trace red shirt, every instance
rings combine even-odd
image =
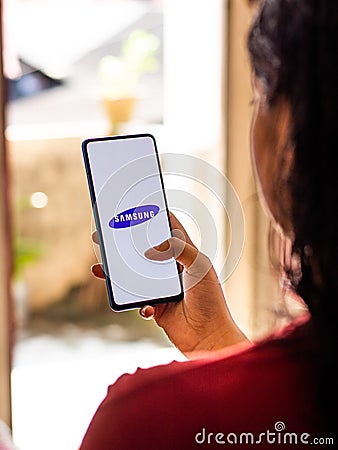
[[[147,369],[138,369],[134,375],[124,375],[108,388],[108,394],[93,417],[79,450],[183,450],[199,448],[220,448],[224,447],[249,448],[251,443],[255,443],[261,449],[279,448],[293,448],[311,443],[315,438],[324,437],[316,416],[313,379],[315,354],[309,342],[306,323],[296,327],[288,327],[281,335],[272,337],[254,345],[248,344],[219,352],[212,357],[186,362],[176,362]]]

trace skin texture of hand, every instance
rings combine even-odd
[[[140,312],[145,319],[154,319],[158,325],[163,329],[171,341],[184,355],[190,359],[198,357],[203,353],[218,350],[248,340],[237,326],[232,318],[226,303],[223,291],[211,262],[204,254],[200,253],[191,240],[183,227],[174,215],[170,214],[173,233],[173,237],[159,245],[146,251],[145,255],[148,259],[161,261],[174,257],[183,268],[183,282],[185,294],[182,301],[143,307]],[[105,278],[101,264],[97,264],[91,267],[93,274],[99,278]],[[94,232],[93,239],[97,243],[97,236]]]

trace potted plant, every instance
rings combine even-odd
[[[98,70],[99,83],[101,88],[101,96],[105,110],[109,120],[112,134],[116,132],[119,125],[130,120],[138,97],[139,81],[141,75],[145,73],[154,72],[158,69],[158,64],[157,53],[160,45],[160,41],[154,34],[142,29],[134,29],[128,36],[123,43],[120,56],[107,55],[100,60]]]

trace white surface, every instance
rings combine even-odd
[[[16,345],[12,375],[13,429],[13,438],[19,450],[77,450],[94,412],[106,394],[108,386],[124,373],[132,373],[139,367],[148,367],[184,358],[174,347],[163,348],[150,341],[141,341],[134,343],[113,343],[94,335],[82,334],[66,340],[47,336],[42,336],[26,339]]]
[[[10,1],[6,3],[7,30],[10,39],[17,54],[25,61],[53,77],[61,77],[68,75],[71,65],[85,54],[101,45],[107,40],[121,31],[141,17],[147,9],[141,2],[121,0],[112,1],[80,0],[34,0],[28,1],[18,0]]]
[[[224,29],[227,1],[219,0],[184,0],[164,0],[164,41],[165,45],[164,58],[164,78],[165,82],[164,99],[164,122],[168,128],[169,147],[171,152],[177,151],[192,154],[209,151],[214,158],[209,160],[217,163],[223,153],[224,119],[223,115],[224,103],[224,94],[223,90],[225,67],[223,67],[226,31]]]

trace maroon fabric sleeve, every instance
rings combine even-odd
[[[221,352],[214,358],[190,362],[177,362],[148,369],[139,369],[134,375],[124,375],[113,385],[109,387],[107,396],[99,407],[90,424],[80,450],[152,450],[193,449],[204,445],[213,448],[228,444],[225,439],[238,439],[243,432],[243,439],[255,439],[261,449],[271,449],[274,444],[266,441],[269,432],[270,440],[278,438],[277,423],[282,422],[285,428],[279,432],[279,439],[283,439],[286,432],[297,434],[298,446],[302,447],[300,440],[302,433],[320,433],[320,426],[315,414],[313,395],[313,354],[307,350],[302,336],[291,336],[271,340],[234,352]],[[281,445],[284,449],[296,447],[294,443]],[[232,442],[232,447],[241,448],[241,444]]]

